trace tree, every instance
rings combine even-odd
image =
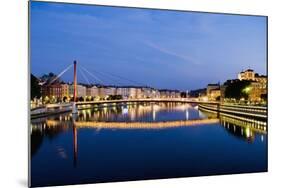
[[[186,92],[181,92],[181,98],[186,98]]]
[[[60,103],[63,102],[63,98],[59,97],[58,99],[57,97],[56,103]]]
[[[32,74],[31,75],[31,81],[30,85],[31,93],[31,99],[36,98],[40,98],[41,96],[41,91],[38,79]]]
[[[225,90],[225,98],[233,98],[239,100],[242,98],[247,99],[250,91],[250,87],[251,81],[243,80],[236,80],[236,81],[229,83],[227,83],[227,86]]]
[[[86,99],[84,100],[89,101],[93,101],[93,97],[91,96],[89,96],[84,98]]]
[[[108,100],[118,100],[122,99],[122,95],[109,95],[108,98]]]
[[[65,95],[63,98],[63,102],[66,102],[67,101],[67,97]]]
[[[50,82],[55,83],[60,83],[61,82],[60,78],[57,78],[57,75],[53,74],[55,73],[50,72],[49,74],[45,74],[41,77],[41,81],[42,80],[47,84],[52,83]]]
[[[261,98],[263,101],[267,101],[267,93],[265,94],[261,94]]]

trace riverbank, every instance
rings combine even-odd
[[[204,104],[200,104],[198,105],[200,110],[206,110],[212,112],[221,113],[238,116],[245,117],[249,117],[254,118],[260,120],[267,120],[267,107],[261,106],[256,106],[242,105],[224,104],[214,105]]]

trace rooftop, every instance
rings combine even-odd
[[[208,84],[208,86],[220,86],[218,83],[216,84]]]

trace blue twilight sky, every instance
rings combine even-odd
[[[91,82],[102,82],[106,84],[117,84],[130,85],[129,81],[108,75],[109,73],[157,88],[164,88],[186,90],[195,89],[204,87],[209,83],[223,82],[227,79],[236,78],[238,73],[243,69],[251,68],[262,74],[266,74],[266,17],[217,14],[143,9],[96,6],[53,3],[31,2],[31,72],[37,76],[51,72],[58,74],[75,60],[79,62],[78,66],[86,68],[93,76],[81,68],[78,72],[78,81],[87,83],[87,79]],[[72,81],[72,71],[68,71],[61,77],[66,81]]]

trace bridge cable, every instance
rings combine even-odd
[[[104,81],[103,81],[99,78],[93,74],[83,67],[81,65],[81,68],[91,76],[96,80],[100,81],[103,85],[105,85]]]
[[[124,77],[119,76],[114,74],[102,71],[99,71],[91,69],[93,71],[97,73],[102,74],[108,77],[108,76],[112,77],[116,79],[117,78],[120,80],[124,81],[125,79],[127,82],[127,83],[125,82],[123,82],[122,86],[124,83],[127,84],[129,82],[135,84],[139,85],[140,86],[146,86],[145,84],[135,81],[128,79]],[[119,83],[120,85],[120,82]]]
[[[85,74],[84,74],[80,68],[78,70],[81,74],[84,79],[88,84],[89,86],[90,84],[90,83],[88,79]]]
[[[51,84],[59,78],[67,71],[74,65],[72,64],[70,65],[66,68],[58,75],[47,85],[50,85]]]
[[[95,71],[97,70],[91,70],[94,72],[97,74],[98,74],[106,79],[110,80],[112,82],[111,85],[121,85],[119,86],[124,85],[129,85],[127,83],[122,80],[118,79],[117,79],[114,77],[108,75],[101,72]]]

